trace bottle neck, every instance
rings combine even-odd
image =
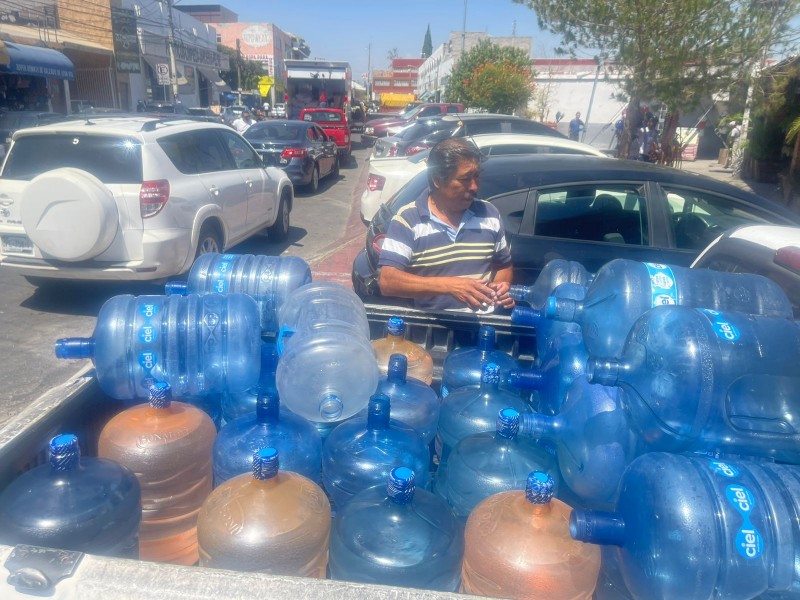
[[[545,314],[548,319],[565,322],[579,322],[582,313],[583,303],[572,299],[550,296],[547,300],[545,307]]]
[[[524,413],[520,415],[519,435],[526,438],[543,439],[558,439],[563,429],[563,417],[559,416],[550,416],[539,413]]]
[[[63,359],[92,359],[95,355],[95,338],[63,338],[56,341],[55,346],[55,352],[56,358]]]
[[[517,389],[530,390],[536,390],[540,389],[544,381],[544,377],[540,371],[535,369],[514,369],[509,372],[507,381],[509,385]]]
[[[511,319],[512,323],[527,326],[531,326],[535,327],[540,324],[544,316],[542,311],[526,307],[516,306],[512,312]]]
[[[611,358],[603,358],[591,356],[587,359],[586,370],[586,375],[587,379],[590,383],[610,386],[614,386],[618,385],[621,368],[621,361]]]
[[[570,534],[573,539],[583,542],[604,545],[624,546],[625,540],[625,522],[621,515],[617,513],[584,509],[576,509],[571,512],[569,524]]]

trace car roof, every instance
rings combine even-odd
[[[180,132],[190,129],[201,127],[207,128],[212,127],[231,132],[231,127],[221,124],[194,120],[180,116],[172,117],[155,117],[151,115],[138,114],[123,114],[93,115],[83,116],[77,115],[58,122],[18,131],[14,135],[15,139],[27,135],[45,135],[49,133],[83,133],[90,132],[94,134],[112,135],[127,134],[135,135],[156,131],[168,130],[172,132]]]
[[[608,156],[600,150],[587,144],[564,138],[560,138],[546,135],[517,133],[498,133],[494,134],[482,134],[470,136],[467,138],[471,140],[480,148],[496,145],[507,144],[556,147],[573,149],[584,152],[588,154],[607,158]]]
[[[469,120],[477,120],[496,119],[500,118],[504,119],[523,120],[523,118],[519,116],[499,113],[450,113],[442,116],[442,119],[446,121]]]

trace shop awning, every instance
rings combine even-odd
[[[48,48],[13,43],[0,40],[0,72],[22,75],[71,80],[75,80],[75,71],[73,63],[61,52]]]
[[[197,70],[208,80],[216,87],[221,91],[229,91],[230,87],[221,79],[218,73],[214,70],[210,68],[201,66],[197,66]]]

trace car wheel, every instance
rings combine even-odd
[[[286,193],[284,193],[281,198],[279,205],[277,218],[275,223],[267,229],[268,236],[273,241],[281,242],[287,240],[290,223],[290,212],[288,199]]]
[[[315,164],[312,172],[311,179],[307,187],[310,193],[316,193],[319,188],[319,165]]]
[[[220,234],[217,226],[207,223],[202,226],[198,241],[195,259],[200,256],[207,253],[221,253],[223,248],[222,236]]]
[[[332,171],[332,175],[334,179],[338,179],[340,175],[340,162],[338,157],[338,155],[336,159],[335,159]]]

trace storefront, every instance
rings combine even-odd
[[[71,60],[59,51],[43,47],[21,44],[0,40],[0,108],[7,110],[25,110],[52,111],[66,113],[70,102],[68,80],[75,80],[75,68]]]

